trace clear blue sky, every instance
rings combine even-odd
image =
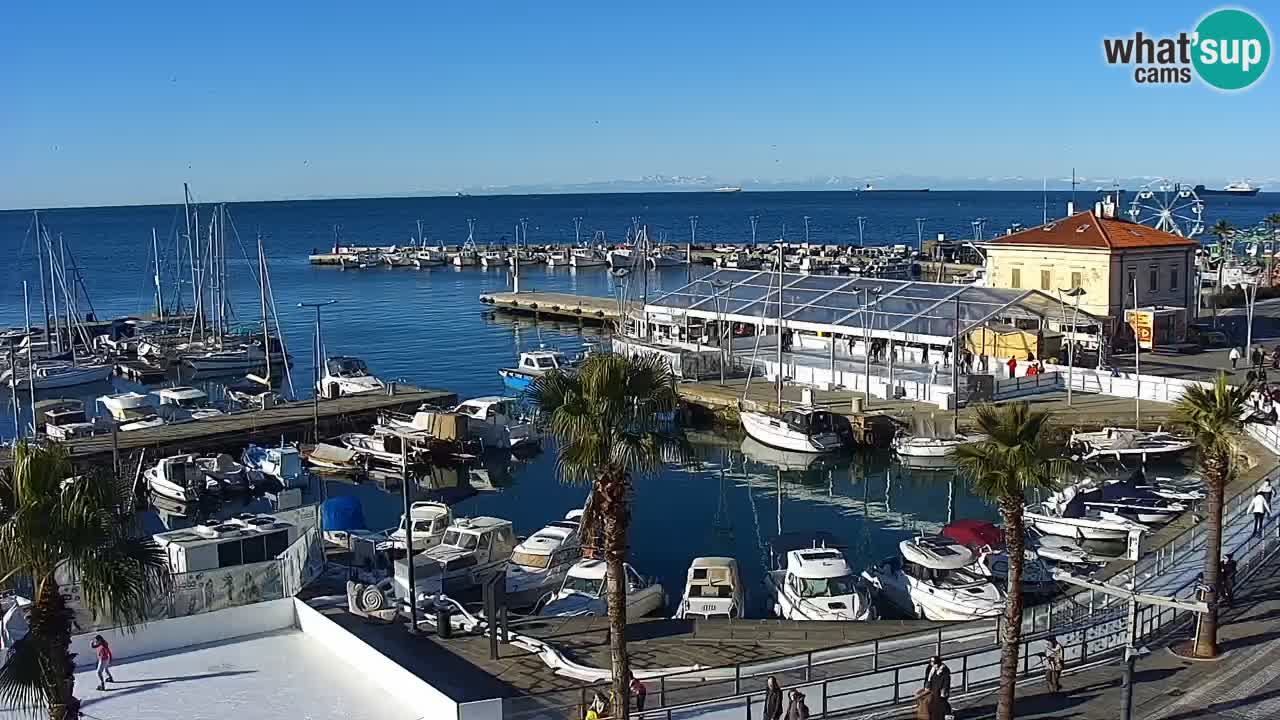
[[[1226,96],[1201,86],[1143,88],[1134,85],[1129,71],[1102,63],[1101,36],[1186,31],[1215,5],[1164,1],[1084,4],[909,2],[852,3],[586,2],[239,3],[111,2],[8,3],[0,33],[0,208],[176,201],[186,179],[208,200],[390,194],[484,186],[556,184],[678,174],[735,180],[877,175],[949,178],[1066,175],[1073,165],[1085,177],[1164,175],[1190,180],[1280,176],[1280,81],[1274,70],[1249,92]],[[1280,12],[1259,7],[1275,35]]]

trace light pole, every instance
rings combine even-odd
[[[922,217],[915,218],[917,226],[917,235],[918,241],[917,250],[922,253],[923,250],[923,230],[925,222],[928,218]]]
[[[858,233],[859,243],[859,247],[865,247],[864,237],[863,237],[866,218],[865,216],[857,216]]]
[[[318,426],[318,410],[319,398],[322,388],[324,353],[323,344],[321,318],[321,308],[338,303],[335,298],[321,302],[307,303],[298,303],[299,308],[313,308],[315,312],[314,343],[313,348],[313,374],[314,378],[313,391],[313,438],[315,442],[319,443]]]
[[[808,247],[810,240],[810,216],[805,215],[803,218],[805,233],[805,240],[804,240],[806,248]]]
[[[1074,348],[1076,343],[1074,339],[1077,329],[1080,299],[1087,292],[1081,287],[1076,287],[1069,289],[1059,289],[1059,297],[1062,308],[1063,319],[1065,319],[1065,305],[1062,299],[1063,295],[1074,298],[1074,307],[1071,325],[1071,331],[1072,339],[1068,339],[1068,370],[1067,403],[1070,408],[1072,404],[1072,391],[1074,372]]]
[[[757,232],[757,228],[759,217],[758,215],[751,215],[749,218],[751,229],[751,245],[753,249],[756,245]]]

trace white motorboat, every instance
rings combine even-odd
[[[187,454],[161,458],[157,464],[144,470],[144,480],[151,491],[159,495],[184,503],[196,502],[210,492],[217,493],[221,486],[216,480],[210,479],[196,461],[196,456]]]
[[[540,435],[533,424],[519,419],[515,399],[496,396],[486,396],[468,400],[453,408],[452,412],[469,418],[468,431],[480,439],[486,449],[500,449],[505,450],[527,445],[536,445],[540,439]]]
[[[560,588],[540,609],[538,614],[542,616],[564,617],[575,616],[608,616],[607,595],[606,562],[596,559],[583,559],[574,564],[568,571]],[[666,603],[665,592],[659,583],[643,578],[629,563],[624,565],[627,603],[625,616],[628,621],[639,619],[664,607]]]
[[[864,571],[863,575],[885,601],[918,618],[939,621],[962,621],[997,616],[1004,610],[1004,592],[988,578],[978,575],[967,568],[977,559],[972,550],[945,536],[924,536],[901,541],[899,545],[900,554]]]
[[[568,262],[570,266],[575,268],[596,267],[608,265],[608,260],[600,251],[590,248],[575,248],[571,253]]]
[[[564,354],[558,351],[541,349],[541,350],[521,352],[517,366],[513,368],[501,368],[499,372],[507,388],[517,393],[525,391],[533,379],[553,370],[568,368],[569,362]]]
[[[421,462],[423,458],[422,450],[411,443],[408,443],[396,434],[385,432],[374,432],[373,434],[347,433],[340,436],[341,443],[346,447],[365,457],[367,461],[399,466],[405,461],[412,465]]]
[[[1106,427],[1102,431],[1072,434],[1068,445],[1081,461],[1099,458],[1112,458],[1119,460],[1126,458],[1137,458],[1141,459],[1176,456],[1195,446],[1192,439],[1159,430],[1155,431],[1145,431],[1119,427]]]
[[[153,391],[158,400],[156,415],[170,422],[179,422],[200,420],[223,415],[222,411],[209,405],[208,395],[200,389],[188,386],[176,386]]]
[[[688,571],[684,594],[674,616],[677,619],[730,619],[742,617],[745,611],[745,594],[736,559],[726,557],[700,557],[694,559]]]
[[[950,523],[942,528],[940,534],[969,548],[975,553],[976,560],[968,567],[974,574],[991,579],[998,587],[1007,590],[1008,568],[1008,556],[1004,546],[1004,532],[989,522],[974,520],[961,520]],[[1044,597],[1056,593],[1057,585],[1050,569],[1042,563],[1034,552],[1026,549],[1024,556],[1022,586],[1025,596]]]
[[[130,391],[123,393],[101,396],[96,399],[100,406],[107,411],[112,420],[118,423],[129,423],[156,415],[156,409],[150,404],[148,395],[141,393]]]
[[[770,543],[773,568],[765,577],[767,601],[774,615],[787,620],[864,621],[876,619],[877,613],[865,583],[852,570],[833,537],[825,533],[808,534],[792,533],[779,536]]]
[[[569,260],[571,256],[569,251],[561,248],[551,250],[547,253],[545,261],[548,267],[564,267],[569,265]]]
[[[560,587],[570,568],[581,558],[582,550],[579,532],[582,510],[576,509],[567,514],[564,519],[553,522],[530,536],[515,547],[505,573],[505,593],[509,605],[516,607],[531,605]]]
[[[413,265],[418,268],[443,266],[448,263],[448,257],[443,253],[435,249],[429,248],[422,248],[411,255]]]
[[[485,268],[502,267],[507,267],[507,254],[505,251],[491,250],[482,252],[478,254],[478,260],[480,265]]]
[[[96,423],[87,420],[83,402],[75,399],[61,399],[50,401],[43,401],[45,405],[38,405],[38,415],[43,417],[43,432],[49,439],[62,442],[78,438],[91,436],[97,428]],[[39,428],[39,419],[35,423]]]
[[[112,372],[112,366],[108,364],[80,364],[57,361],[35,361],[33,373],[24,365],[16,365],[0,371],[0,387],[21,390],[30,390],[33,375],[36,390],[46,390],[72,387],[106,381]]]
[[[1122,518],[1105,518],[1088,512],[1085,506],[1084,495],[1074,486],[1069,486],[1052,494],[1042,503],[1028,505],[1024,511],[1024,516],[1030,525],[1044,534],[1087,540],[1126,541],[1131,533],[1148,531],[1148,526]]]
[[[333,399],[347,396],[385,392],[385,383],[370,373],[367,365],[359,358],[347,356],[332,356],[325,361],[325,373],[316,389],[318,394],[325,399]]]
[[[318,443],[304,451],[306,461],[313,467],[330,472],[341,473],[348,473],[357,471],[364,467],[363,456],[359,453],[349,448],[323,443]]]
[[[266,477],[273,478],[285,488],[297,487],[304,488],[310,485],[302,464],[301,454],[296,444],[282,444],[275,447],[268,447],[249,444],[242,453],[241,462],[249,471],[255,471]]]
[[[366,269],[375,267],[381,264],[381,252],[374,250],[343,253],[339,254],[339,263],[342,269]]]
[[[440,544],[453,519],[451,509],[445,503],[426,501],[417,501],[410,506],[409,519],[412,523],[412,548],[415,553],[427,550]],[[399,525],[387,533],[386,540],[376,548],[380,551],[391,551],[405,552],[407,534],[405,518],[402,514]]]
[[[457,267],[466,267],[475,266],[480,263],[479,255],[475,247],[474,243],[468,240],[460,249],[457,253],[452,255],[451,260],[451,264]]]
[[[220,453],[213,456],[197,457],[195,463],[208,478],[216,482],[225,490],[241,491],[248,490],[253,484],[244,466],[225,453]]]
[[[951,437],[924,437],[900,434],[893,440],[893,448],[900,457],[907,458],[949,459],[954,449],[961,446],[986,440],[986,436],[981,434],[958,434]]]
[[[846,447],[845,439],[841,437],[837,423],[832,413],[826,410],[809,406],[805,406],[785,411],[779,416],[769,413],[742,410],[740,416],[744,430],[748,436],[765,445],[787,451],[806,453],[823,453],[840,451]]]
[[[416,604],[436,598],[442,593],[452,595],[479,587],[490,578],[504,573],[516,543],[516,539],[510,521],[490,517],[456,518],[446,530],[441,543],[425,551],[395,562],[393,584],[397,598],[407,600],[410,596],[408,577],[408,562],[413,561],[415,572],[413,598]]]

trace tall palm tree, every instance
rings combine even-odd
[[[658,416],[675,410],[678,403],[673,375],[666,362],[654,356],[628,357],[612,353],[594,353],[572,374],[554,371],[534,379],[529,390],[530,397],[549,422],[549,430],[560,442],[559,471],[567,481],[589,483],[591,490],[580,525],[583,538],[594,538],[597,527],[603,530],[612,667],[612,718],[626,719],[629,715],[628,683],[630,671],[626,642],[626,587],[625,568],[632,482],[636,476],[652,473],[660,467],[666,450],[679,440],[661,432]]]
[[[1223,276],[1226,262],[1230,254],[1225,246],[1225,240],[1234,234],[1235,228],[1228,220],[1220,219],[1210,229],[1210,233],[1216,236],[1219,240],[1218,267],[1217,279],[1212,297],[1214,326],[1216,329],[1217,325],[1219,298],[1222,291]],[[1246,353],[1250,350],[1246,348]]]
[[[1244,424],[1250,412],[1247,401],[1251,388],[1229,386],[1225,373],[1220,373],[1210,387],[1189,386],[1173,408],[1173,420],[1195,438],[1198,466],[1207,490],[1207,530],[1204,571],[1208,612],[1201,614],[1192,654],[1196,657],[1207,658],[1217,656],[1217,631],[1218,625],[1217,588],[1222,547],[1222,525],[1225,486],[1233,476],[1243,456],[1240,441]]]
[[[58,447],[40,448],[21,443],[14,448],[12,465],[0,472],[0,584],[15,579],[29,579],[35,592],[28,616],[29,632],[15,644],[0,670],[0,704],[59,720],[69,717],[74,688],[74,663],[70,648],[74,615],[59,585],[78,581],[84,606],[116,625],[131,629],[145,620],[149,599],[168,589],[169,577],[165,556],[155,542],[140,532],[129,483],[95,473],[76,475],[65,451]]]
[[[1264,222],[1271,231],[1273,239],[1280,239],[1280,213],[1272,213],[1264,218]],[[1274,252],[1266,253],[1266,264],[1265,269],[1268,288],[1273,284],[1272,269],[1274,262]]]
[[[997,707],[997,719],[1004,720],[1012,719],[1022,625],[1023,600],[1021,593],[1024,559],[1024,522],[1023,513],[1026,493],[1032,489],[1051,490],[1068,474],[1071,465],[1052,444],[1045,430],[1049,413],[1031,411],[1028,402],[1000,405],[981,405],[975,411],[975,421],[978,431],[986,435],[986,440],[955,448],[953,454],[959,474],[971,482],[974,492],[996,504],[1003,520],[1006,548],[1009,561],[1000,663],[1001,683]]]

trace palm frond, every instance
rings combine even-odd
[[[1052,446],[1045,431],[1049,417],[1048,413],[1031,411],[1028,403],[1014,403],[1006,405],[982,405],[975,409],[975,424],[988,439],[955,448],[952,453],[959,474],[970,481],[976,494],[997,502],[1022,498],[1031,489],[1052,490],[1070,474],[1071,465],[1060,455],[1060,449]]]

